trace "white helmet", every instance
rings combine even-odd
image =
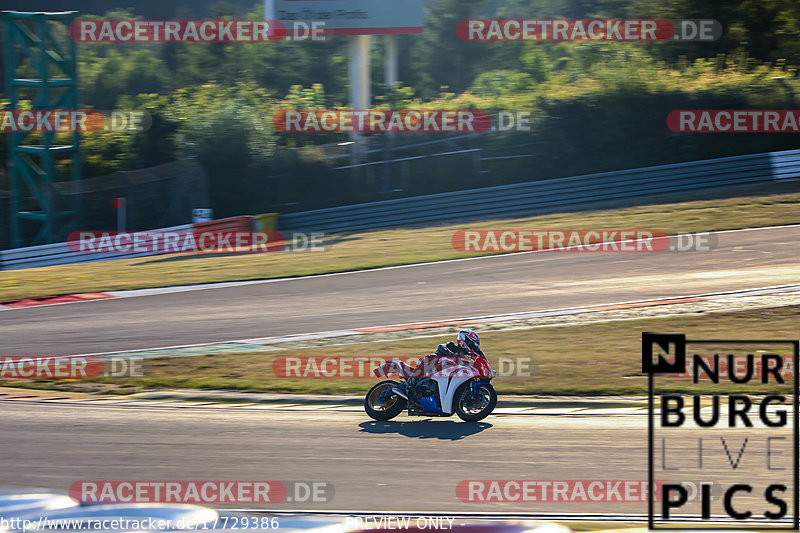
[[[457,344],[462,348],[467,350],[471,353],[477,355],[482,353],[480,349],[480,339],[477,333],[471,330],[461,330],[457,337]]]

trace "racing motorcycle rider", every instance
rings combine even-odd
[[[475,358],[484,355],[480,348],[480,339],[477,333],[472,330],[463,330],[458,333],[456,342],[450,341],[445,344],[440,344],[434,353],[420,358],[415,367],[421,374],[413,378],[409,378],[403,383],[393,388],[392,391],[413,403],[419,398],[435,393],[436,387],[434,380],[429,378],[429,374],[439,370],[443,359],[447,359],[454,362],[467,358],[471,361]]]

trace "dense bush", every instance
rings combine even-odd
[[[372,88],[377,108],[530,110],[535,118],[531,133],[483,135],[453,143],[392,152],[377,151],[359,162],[478,148],[487,156],[524,155],[533,157],[488,161],[478,166],[471,156],[427,159],[351,170],[334,170],[352,161],[330,158],[347,135],[279,133],[274,130],[271,117],[277,109],[343,108],[347,105],[346,38],[333,38],[323,42],[283,42],[275,44],[86,44],[80,46],[80,90],[86,107],[147,111],[153,123],[147,132],[97,132],[83,139],[84,175],[89,177],[155,165],[181,157],[194,156],[205,166],[216,215],[274,210],[289,211],[521,181],[796,147],[795,135],[698,135],[670,133],[665,118],[671,110],[686,108],[780,108],[786,105],[786,91],[772,78],[797,75],[794,68],[800,61],[800,4],[793,0],[742,0],[706,2],[699,0],[436,0],[429,3],[426,34],[400,36],[402,84],[386,90],[377,80]],[[718,18],[726,28],[725,37],[714,43],[463,43],[455,36],[454,23],[469,16],[527,16],[533,11],[540,17],[629,16]],[[391,139],[371,136],[369,146],[376,149],[434,138],[410,135]],[[374,38],[373,70],[379,74],[382,64],[382,41]],[[214,12],[213,16],[261,17],[258,5],[250,13]],[[113,11],[103,18],[131,18],[139,14]],[[4,138],[0,158],[6,156]]]

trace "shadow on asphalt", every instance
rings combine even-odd
[[[394,433],[408,437],[424,439],[432,438],[446,440],[459,440],[478,433],[492,427],[492,424],[481,422],[471,423],[463,422],[432,420],[425,420],[408,422],[390,421],[380,421],[364,422],[359,424],[360,432],[383,434]]]

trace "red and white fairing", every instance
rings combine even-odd
[[[431,354],[420,359],[416,365],[412,366],[400,360],[389,360],[373,371],[376,377],[385,377],[394,372],[404,379],[412,378],[416,379],[427,378],[433,379],[437,383],[443,412],[449,414],[453,412],[452,404],[455,392],[462,383],[474,378],[495,377],[495,373],[484,355],[480,355],[474,358],[462,356],[443,356],[435,354]]]

